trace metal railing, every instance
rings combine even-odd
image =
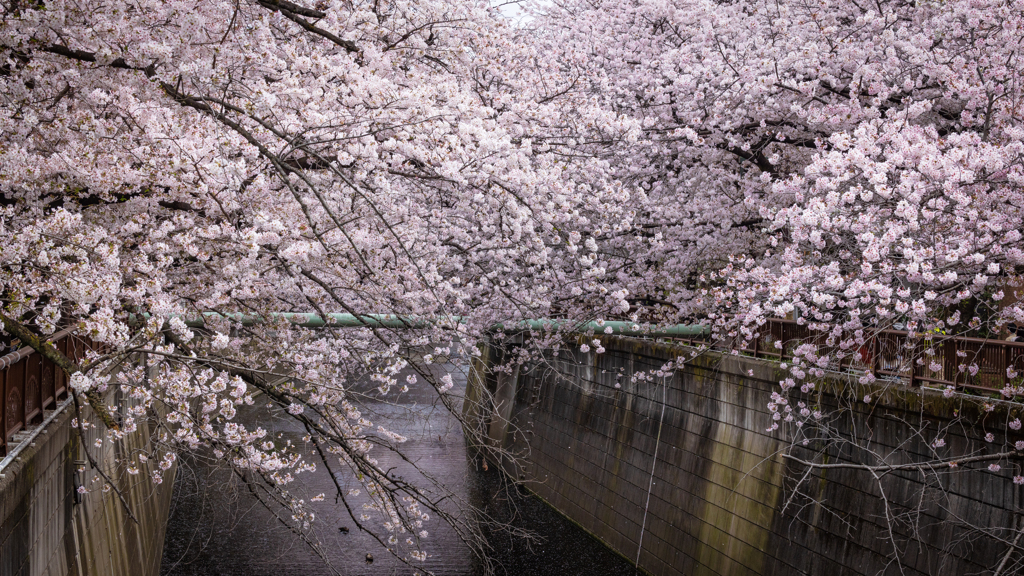
[[[52,409],[67,396],[67,376],[52,363],[27,346],[0,358],[0,457],[5,456],[11,447],[11,439],[30,426],[41,423],[45,416],[44,411]],[[441,323],[454,324],[462,322],[462,318],[457,316],[433,318],[385,314],[363,314],[358,316],[344,313],[327,314],[323,319],[316,313],[278,313],[265,316],[208,312],[184,320],[189,327],[203,327],[209,320],[229,320],[246,326],[272,321],[285,321],[304,328],[360,328],[417,329],[427,328]],[[631,322],[610,321],[568,324],[573,330],[601,332],[608,328],[616,334],[679,337],[699,336],[707,330],[701,326],[671,326],[652,329],[638,326]],[[99,349],[89,339],[74,336],[69,328],[53,334],[50,339],[59,350],[74,361],[80,360],[88,349]],[[566,320],[526,319],[504,325],[495,325],[494,330],[553,330],[565,327]],[[129,319],[131,324],[137,325],[146,319],[148,315],[133,316]]]
[[[29,427],[44,422],[45,412],[55,408],[68,394],[68,377],[63,371],[29,347],[25,347],[0,357],[0,457],[5,456],[12,447],[12,438]],[[49,339],[63,354],[76,361],[84,357],[87,350],[96,349],[96,345],[88,339],[74,336],[69,328],[53,334]]]
[[[837,366],[834,362],[828,369],[873,373],[877,378],[901,381],[911,386],[928,385],[942,387],[949,386],[989,393],[1001,392],[1007,388],[1024,386],[1024,342],[952,336],[942,334],[886,330],[873,332],[865,330],[868,336],[864,345],[857,349],[844,350],[844,357]],[[795,348],[802,343],[810,343],[833,354],[841,349],[835,344],[843,338],[836,338],[830,342],[828,333],[813,331],[793,320],[769,319],[746,346],[731,346],[726,342],[723,347],[762,358],[783,362],[792,359]],[[698,339],[683,339],[692,344],[706,341]]]
[[[1024,379],[1015,373],[1024,374],[1024,342],[973,338],[890,330],[870,332],[863,346],[855,350],[845,350],[840,364],[828,366],[833,370],[869,371],[879,378],[902,381],[911,386],[927,385],[948,386],[985,392],[1002,392],[1007,386],[1022,387],[1013,395],[1024,395]],[[26,347],[0,358],[0,457],[7,455],[11,437],[28,427],[43,422],[45,412],[67,397],[67,376],[52,363]],[[738,351],[760,358],[779,361],[790,360],[797,345],[811,343],[832,353],[840,351],[827,333],[811,331],[807,326],[792,320],[770,319],[760,328],[756,337]],[[698,325],[651,328],[640,328],[628,322],[585,323],[578,329],[604,333],[604,328],[611,328],[614,334],[630,336],[667,337],[692,344],[706,343],[710,330]],[[357,319],[348,315],[332,315],[328,321],[313,315],[289,315],[286,319],[301,326],[318,327],[367,326],[366,318],[373,319],[371,325],[404,328],[422,327],[406,318],[372,315]],[[98,350],[98,346],[87,338],[74,336],[69,329],[53,334],[50,339],[61,352],[76,361],[84,357],[87,350]],[[531,320],[515,324],[515,328],[544,329],[556,325],[559,321]],[[737,348],[727,342],[719,344],[726,349]]]

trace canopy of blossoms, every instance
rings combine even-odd
[[[73,324],[110,351],[79,365],[65,363],[75,388],[104,421],[103,392],[119,385],[143,406],[108,434],[115,439],[142,418],[164,410],[170,450],[208,450],[269,487],[302,528],[310,513],[283,488],[315,463],[232,420],[238,407],[260,392],[309,428],[325,465],[339,461],[362,474],[389,531],[416,531],[428,499],[418,489],[392,483],[374,461],[372,445],[398,449],[401,438],[361,414],[350,388],[368,373],[382,396],[409,384],[397,374],[411,368],[451,407],[451,383],[430,370],[432,357],[472,357],[475,343],[497,324],[547,316],[581,321],[621,315],[658,322],[709,321],[721,337],[753,338],[768,317],[796,317],[833,336],[829,353],[803,347],[789,387],[896,323],[913,330],[998,335],[1009,322],[1024,324],[1024,310],[1012,295],[1023,262],[1024,186],[1021,65],[1024,13],[1018,0],[748,2],[563,0],[542,4],[524,25],[515,26],[486,4],[467,1],[113,0],[102,5],[46,0],[3,4],[0,22],[0,313],[5,332],[48,351],[42,337]],[[429,318],[406,329],[372,327],[317,331],[298,328],[273,313],[302,311]],[[106,367],[145,351],[151,378],[139,367],[107,376]],[[233,313],[269,319],[242,327]],[[214,311],[202,328],[186,321]]]
[[[75,389],[104,423],[113,425],[102,395],[116,385],[139,402],[111,441],[160,411],[169,450],[203,450],[232,464],[286,508],[301,531],[312,517],[306,504],[288,495],[287,486],[298,472],[341,463],[355,470],[383,521],[352,518],[379,532],[417,534],[434,495],[387,478],[370,449],[398,449],[402,439],[364,415],[351,388],[368,375],[382,397],[411,385],[398,372],[413,369],[452,408],[451,377],[430,371],[431,356],[468,358],[475,342],[494,322],[551,316],[551,310],[626,310],[629,306],[578,229],[628,230],[630,192],[614,178],[606,161],[577,142],[577,132],[600,133],[605,142],[625,141],[636,134],[634,122],[566,89],[575,78],[539,52],[496,11],[471,1],[289,2],[285,0],[109,2],[102,4],[55,1],[4,4],[0,35],[0,307],[5,331],[61,361],[43,340],[60,327],[74,325],[110,352],[78,365],[62,361]],[[235,421],[236,410],[260,392],[308,428],[320,463]],[[276,312],[389,314],[432,319],[414,329],[307,330],[273,318]],[[149,378],[141,367],[107,375],[106,368],[139,351],[148,353]],[[269,319],[263,325],[241,326],[232,313]],[[423,555],[412,540],[400,553],[411,560]],[[201,329],[188,321],[215,311]]]
[[[553,48],[561,46],[567,60],[584,62],[581,83],[604,104],[639,122],[642,134],[635,143],[609,150],[613,173],[641,199],[632,234],[608,240],[608,249],[629,257],[632,270],[644,270],[626,281],[633,296],[663,302],[666,318],[713,320],[724,337],[752,338],[767,317],[802,317],[812,328],[835,334],[835,345],[851,350],[877,330],[897,325],[911,330],[999,337],[1007,323],[1024,324],[1024,309],[1013,295],[1024,261],[1021,239],[1024,211],[1024,77],[1021,72],[1024,19],[1019,1],[861,3],[847,0],[804,2],[567,2],[546,7],[538,26]]]

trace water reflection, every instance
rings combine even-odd
[[[505,531],[484,529],[491,564],[499,575],[634,575],[634,568],[546,505],[505,482],[497,472],[480,470],[467,456],[459,423],[441,407],[431,403],[431,392],[414,387],[395,404],[370,403],[371,419],[389,422],[391,429],[409,438],[402,450],[420,469],[440,481],[460,499],[482,509],[497,520],[534,532],[538,539],[531,541],[511,536]],[[332,574],[324,562],[262,506],[229,472],[190,458],[181,460],[165,545],[162,576],[279,576]],[[328,499],[315,505],[317,536],[331,565],[341,574],[373,576],[415,574],[419,571],[398,561],[370,536],[357,530],[345,507],[332,501],[332,480],[323,468],[304,476],[293,491],[307,500],[319,493],[327,493]],[[416,564],[438,575],[483,575],[487,570],[451,528],[434,519],[427,527],[431,534],[420,545],[428,554],[427,561]],[[262,405],[239,417],[260,424],[279,439],[301,444],[305,431],[292,420],[276,417]],[[381,452],[374,455],[383,465],[412,482],[423,482],[416,470],[393,455]],[[345,490],[359,486],[347,473],[336,469],[337,478]],[[457,513],[459,508],[454,501],[450,511]]]

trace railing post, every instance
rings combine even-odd
[[[780,323],[780,328],[779,332],[780,336],[780,341],[782,342],[782,346],[780,349],[779,356],[780,362],[785,360],[786,350],[786,343],[788,342],[787,333],[787,323]]]
[[[1001,344],[1002,351],[1001,358],[1002,356],[1003,364],[1001,374],[1001,378],[1004,390],[1009,384],[1009,377],[1007,372],[1010,366],[1010,346],[1005,343]]]
[[[25,364],[24,411],[24,424],[26,428],[31,424],[41,423],[43,419],[42,408],[42,395],[43,359],[41,355],[33,352],[23,360]]]
[[[925,347],[924,341],[919,345],[914,341],[913,348],[913,352],[910,356],[910,385],[918,385],[918,382],[913,381],[918,377],[918,361],[924,359]],[[906,338],[907,343],[910,343],[910,336],[908,334]],[[922,369],[924,369],[924,364],[922,364]]]
[[[958,349],[956,339],[951,339],[947,357],[944,361],[944,365],[948,364],[952,375],[951,381],[954,388],[956,388],[958,384],[957,382],[960,376],[960,372],[958,368],[959,365],[957,361],[957,353]]]
[[[55,384],[54,389],[55,401],[60,401],[67,395],[68,375],[61,370],[55,370]],[[60,351],[67,357],[69,353],[68,345],[71,339],[71,336],[65,336],[55,343]]]
[[[950,338],[945,341],[943,347],[943,356],[942,360],[943,374],[943,378],[953,382],[953,386],[956,387],[956,377],[957,373],[956,366],[956,343],[954,339]]]
[[[870,362],[871,374],[877,378],[878,372],[878,367],[879,334],[874,334],[871,339],[871,347],[869,348],[871,356]]]
[[[918,347],[915,345],[911,350],[909,355],[910,359],[910,381],[909,386],[913,387],[917,386],[915,380],[917,368],[917,355]],[[909,336],[904,336],[904,347],[906,348],[910,341]]]
[[[0,373],[0,456],[7,456],[6,433],[7,428],[6,415],[7,376],[9,371],[5,368]]]

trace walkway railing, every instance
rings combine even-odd
[[[33,425],[43,423],[46,411],[54,409],[68,394],[67,375],[55,365],[30,348],[26,346],[0,358],[0,457],[7,455],[9,449],[13,447],[12,439],[20,432]],[[63,354],[76,361],[84,357],[86,350],[97,348],[90,340],[74,336],[69,328],[53,334],[50,340]]]
[[[866,345],[854,350],[846,350],[845,357],[838,366],[832,365],[831,369],[867,371],[882,379],[899,380],[911,386],[927,385],[940,387],[951,386],[983,392],[1007,392],[1016,396],[1024,393],[1024,389],[1013,391],[1012,387],[1024,387],[1024,342],[964,337],[952,337],[941,334],[886,330],[870,333]],[[829,334],[811,331],[808,327],[792,320],[770,319],[759,331],[757,336],[750,344],[738,350],[755,357],[783,361],[790,360],[797,345],[807,342],[834,352],[840,351],[835,344],[829,342]],[[691,343],[704,342],[698,339],[684,339]]]
[[[47,410],[53,409],[68,396],[67,375],[28,346],[0,358],[0,458],[6,455],[17,441],[17,435],[31,426],[42,423]],[[304,328],[358,328],[419,329],[430,327],[437,323],[456,324],[463,321],[461,317],[427,318],[382,314],[328,314],[324,318],[312,313],[277,313],[265,317],[241,314],[222,314],[209,312],[185,320],[187,325],[194,328],[202,327],[210,320],[225,319],[244,325],[254,325],[269,321],[285,321]],[[615,334],[678,337],[689,337],[701,334],[704,328],[699,326],[679,326],[650,330],[641,328],[630,322],[610,321],[609,322],[571,323],[572,328],[579,331],[600,331],[611,328]],[[70,328],[50,336],[50,341],[65,355],[75,361],[84,357],[87,349],[97,350],[97,346],[88,339],[72,335]],[[497,325],[495,329],[516,330],[520,329],[551,330],[562,327],[566,320],[524,320],[505,326]],[[138,317],[133,316],[130,321],[136,325],[148,316],[143,315]]]
[[[865,345],[856,350],[847,350],[841,364],[829,368],[872,372],[877,378],[898,380],[910,385],[952,386],[989,393],[1005,391],[1013,395],[1024,395],[1024,342],[915,333],[893,330],[883,330],[871,334]],[[53,364],[26,347],[0,358],[0,457],[6,454],[12,437],[29,426],[42,422],[45,412],[67,397],[67,376]],[[814,332],[793,320],[769,319],[749,345],[739,350],[755,357],[781,361],[791,360],[796,346],[806,342],[838,352],[826,333]],[[421,328],[429,325],[430,321],[387,315],[363,315],[333,314],[324,320],[314,314],[286,314],[281,317],[299,326],[314,328],[362,327]],[[610,321],[573,325],[577,330],[630,336],[667,337],[693,344],[707,342],[709,330],[701,326],[640,327],[630,322]],[[86,350],[98,348],[89,339],[73,336],[68,329],[52,335],[51,340],[65,355],[77,361],[85,356]],[[501,329],[552,329],[565,320],[523,320]],[[238,316],[235,321],[254,324],[262,319]],[[205,318],[188,320],[189,325],[202,326]],[[460,322],[459,317],[448,322]]]

